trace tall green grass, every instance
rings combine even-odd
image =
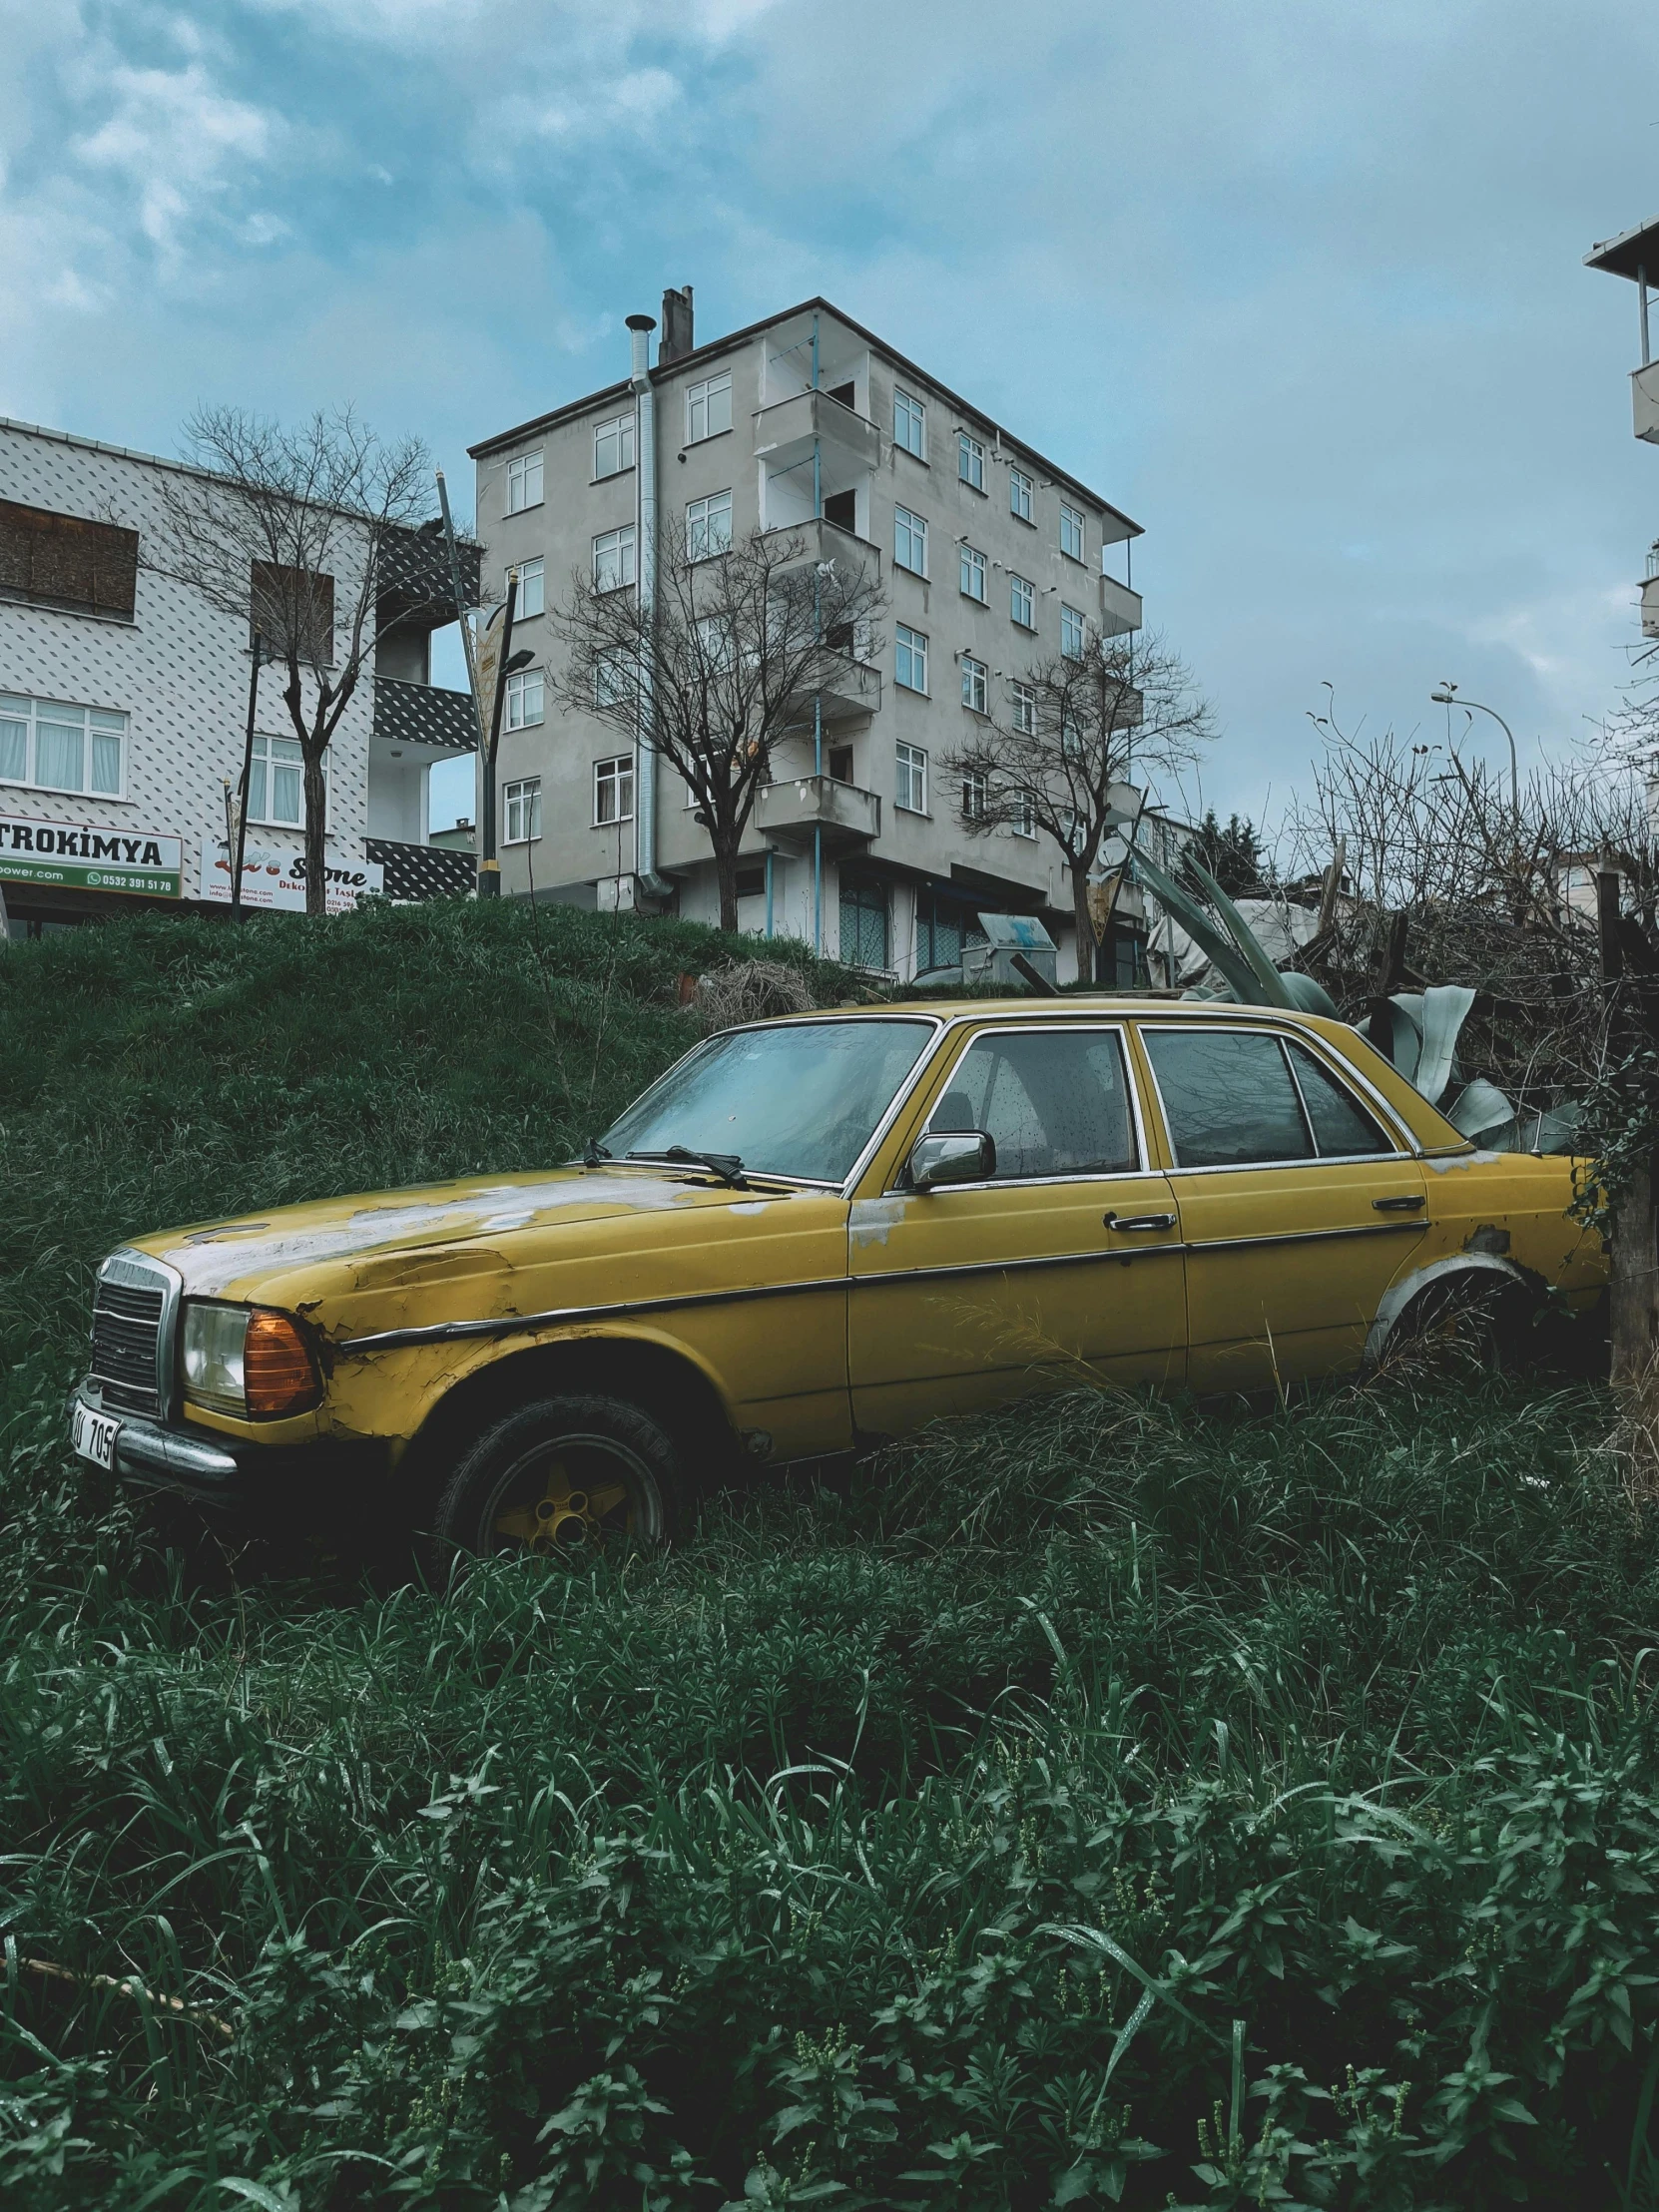
[[[712,956],[693,940],[564,916],[545,991],[524,914],[473,910],[362,915],[346,927],[108,932],[38,947],[2,970],[8,1368],[0,1468],[0,2206],[508,2207],[1234,2205],[1654,2204],[1659,1829],[1652,1697],[1659,1548],[1596,1453],[1600,1398],[1452,1376],[1337,1389],[1273,1410],[1076,1397],[934,1432],[830,1489],[767,1483],[714,1500],[684,1550],[566,1573],[508,1561],[440,1589],[379,1590],[209,1540],[110,1493],[64,1457],[60,1392],[77,1365],[88,1260],[149,1221],[390,1179],[548,1158],[684,1042],[672,975]],[[622,945],[598,1058],[592,960]]]

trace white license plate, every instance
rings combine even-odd
[[[116,1445],[121,1423],[108,1415],[94,1411],[78,1401],[74,1409],[73,1426],[73,1448],[78,1455],[107,1470],[115,1468]]]

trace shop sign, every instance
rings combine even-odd
[[[250,844],[245,852],[242,893],[243,905],[249,909],[303,911],[306,905],[304,852],[290,847],[257,847]],[[353,909],[360,895],[383,893],[383,865],[368,860],[344,861],[330,858],[325,867],[326,909],[330,914]],[[227,846],[203,840],[201,895],[204,900],[231,904],[233,855]]]
[[[183,893],[183,838],[154,831],[43,822],[0,812],[0,882],[26,882],[58,887],[177,898]]]

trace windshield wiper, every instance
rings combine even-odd
[[[582,1156],[582,1164],[589,1169],[600,1167],[605,1161],[613,1158],[611,1152],[595,1136],[590,1136],[585,1145]]]
[[[631,1160],[663,1160],[679,1164],[694,1164],[704,1166],[723,1184],[736,1190],[748,1190],[750,1185],[744,1173],[742,1156],[691,1149],[677,1144],[662,1151],[629,1152],[626,1157]]]

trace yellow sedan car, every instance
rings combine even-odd
[[[1479,1152],[1348,1026],[1309,1015],[1209,1003],[1073,998],[875,1008],[765,1022],[713,1036],[685,1055],[574,1163],[535,1173],[331,1200],[148,1236],[110,1256],[97,1277],[90,1372],[72,1401],[75,1450],[118,1474],[228,1502],[370,1498],[447,1549],[565,1548],[624,1533],[649,1543],[671,1537],[700,1485],[739,1456],[774,1465],[834,1454],[947,1415],[1081,1382],[1247,1390],[1355,1368],[1447,1298],[1496,1284],[1515,1300],[1592,1306],[1606,1277],[1601,1244],[1572,1219],[1569,1160]]]

